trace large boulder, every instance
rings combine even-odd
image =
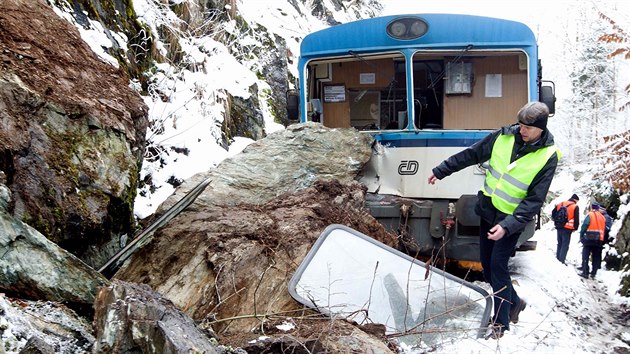
[[[334,180],[315,182],[313,186],[296,193],[286,193],[262,205],[244,204],[232,206],[198,205],[192,210],[186,210],[157,232],[151,243],[135,253],[114,277],[126,281],[148,284],[157,292],[162,294],[195,320],[203,323],[218,334],[220,343],[241,346],[265,333],[260,329],[268,319],[280,316],[305,316],[304,308],[290,296],[287,285],[298,266],[324,229],[331,223],[344,224],[391,246],[396,246],[396,236],[389,233],[363,209],[366,188],[357,182],[344,184]],[[306,341],[312,333],[299,326],[291,335]],[[305,322],[322,319],[306,316]]]
[[[187,316],[182,313],[168,300],[156,293],[148,286],[119,281],[115,281],[109,286],[100,290],[95,305],[96,314],[94,323],[97,337],[92,353],[153,353],[157,354],[170,353],[204,353],[209,354],[226,352],[217,348],[218,344],[209,333],[202,330]]]
[[[108,280],[74,256],[48,240],[33,228],[8,214],[6,208],[9,203],[11,194],[6,185],[0,184],[0,254],[4,255],[0,259],[0,290],[16,297],[39,300],[62,302],[84,311],[90,312],[96,295],[97,289],[108,284]]]
[[[282,194],[296,192],[311,186],[317,179],[336,180],[345,183],[355,180],[371,156],[371,145],[373,141],[370,135],[361,133],[354,129],[330,129],[318,123],[308,123],[291,125],[287,129],[275,132],[264,139],[252,143],[241,153],[232,158],[224,160],[220,165],[206,173],[200,173],[186,180],[156,211],[159,215],[172,206],[202,181],[209,178],[211,182],[190,208],[194,210],[195,206],[215,205],[262,204]]]
[[[101,61],[81,38],[76,28],[61,18],[42,0],[2,0],[0,6],[0,118],[0,169],[8,175],[6,184],[13,193],[14,201],[9,207],[9,213],[35,228],[49,239],[93,266],[102,263],[109,255],[101,249],[110,244],[117,244],[118,237],[133,232],[133,201],[135,197],[138,177],[143,155],[148,118],[148,109],[138,94],[129,88],[129,79],[123,71]]]
[[[28,300],[8,297],[4,294],[0,294],[0,337],[2,341],[0,348],[0,353],[18,353],[22,354],[33,353],[89,353],[95,340],[93,333],[91,319],[87,320],[66,306],[58,302],[38,300]]]
[[[305,313],[303,307],[290,296],[287,286],[297,267],[321,233],[330,224],[344,224],[391,246],[396,246],[396,235],[387,232],[364,208],[366,188],[354,180],[370,156],[370,138],[352,129],[329,129],[317,124],[300,124],[250,145],[242,154],[225,161],[214,170],[195,179],[212,178],[212,182],[193,204],[155,233],[151,242],[132,256],[115,275],[116,279],[146,284],[170,300],[195,320],[216,331],[221,343],[241,346],[261,335],[265,323],[275,316],[296,316]],[[304,325],[289,334],[305,342],[312,333]],[[333,344],[325,342],[322,337],[317,343],[333,349]],[[186,193],[179,189],[173,199],[181,197]]]

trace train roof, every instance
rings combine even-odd
[[[315,57],[355,51],[360,48],[361,52],[396,50],[402,48],[434,49],[439,50],[455,49],[471,45],[476,49],[526,48],[531,47],[536,47],[536,39],[531,29],[523,23],[504,19],[470,15],[448,14],[408,14],[404,15],[394,15],[360,20],[338,25],[312,33],[306,36],[301,44],[301,57]],[[415,39],[396,39],[387,34],[386,28],[389,24],[402,17],[414,17],[423,20],[427,25],[427,33]]]

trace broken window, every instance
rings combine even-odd
[[[446,338],[480,337],[484,334],[488,323],[492,301],[489,294],[483,289],[473,284],[425,264],[352,229],[341,225],[331,225],[322,234],[296,271],[289,284],[289,292],[299,302],[334,318],[345,318],[361,324],[378,323],[386,325],[386,334],[396,334],[401,342],[409,344],[431,344]]]

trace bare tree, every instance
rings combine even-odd
[[[630,59],[630,45],[627,44],[630,42],[630,35],[619,25],[612,19],[603,13],[599,12],[600,18],[606,22],[612,27],[611,31],[600,36],[598,40],[602,42],[614,44],[616,49],[608,54],[608,58],[621,57],[625,59]],[[630,107],[630,83],[626,85],[624,90],[626,95],[623,99],[619,110],[622,111]]]
[[[627,119],[625,119],[624,132],[615,134],[605,137],[605,143],[604,147],[598,150],[599,155],[605,158],[606,164],[603,173],[612,184],[615,189],[622,193],[626,193],[630,191],[630,173],[628,168],[630,164],[629,144],[630,128],[627,123]],[[599,12],[599,18],[603,20],[611,28],[604,34],[599,36],[598,41],[613,45],[613,50],[608,53],[608,59],[619,57],[625,59],[630,59],[630,47],[628,43],[630,39],[629,33],[615,21],[604,13]],[[622,102],[617,104],[618,110],[627,117],[628,113],[626,109],[630,107],[630,84],[627,84],[624,89],[623,96],[618,101]]]
[[[571,82],[572,95],[568,102],[573,116],[569,126],[572,134],[572,139],[571,143],[573,156],[568,157],[574,161],[591,161],[593,157],[592,151],[596,150],[601,143],[602,137],[612,133],[612,129],[615,125],[615,117],[614,100],[617,76],[614,63],[607,58],[611,48],[609,44],[595,39],[605,30],[604,25],[596,16],[596,11],[588,5],[579,9],[580,17],[587,19],[578,29],[573,44]]]

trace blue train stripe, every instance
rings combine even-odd
[[[467,147],[484,138],[491,132],[487,131],[476,131],[472,132],[450,131],[413,131],[409,132],[385,133],[377,133],[373,138],[383,145],[390,147]]]

